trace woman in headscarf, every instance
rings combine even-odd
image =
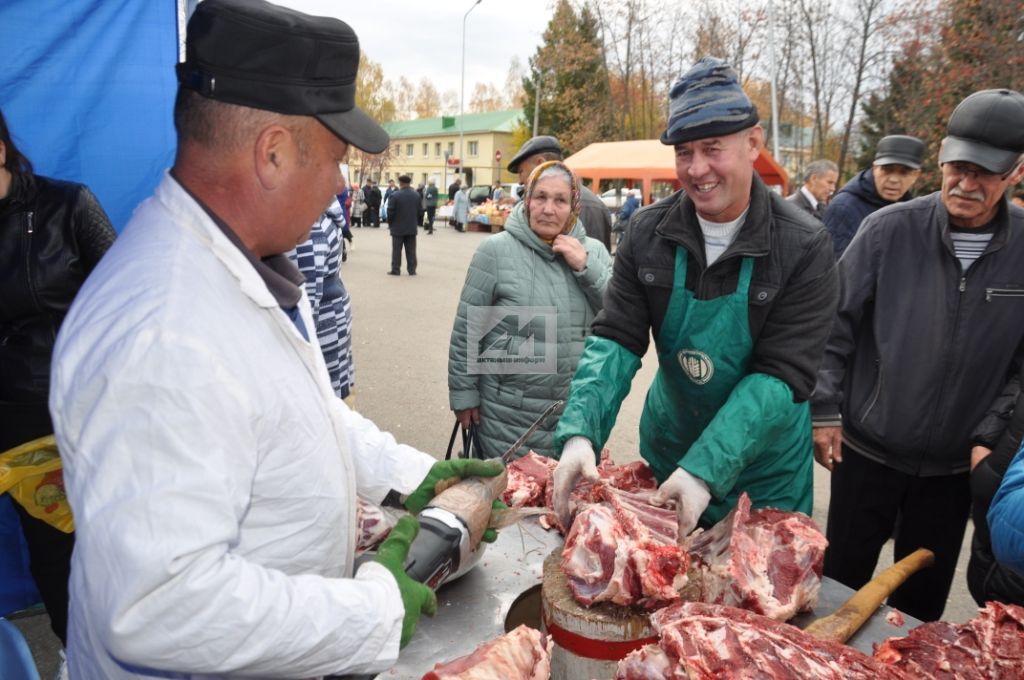
[[[567,398],[570,383],[592,322],[601,307],[603,294],[611,273],[611,258],[601,242],[588,237],[578,217],[580,205],[580,183],[570,169],[558,160],[540,164],[528,178],[525,199],[517,205],[505,223],[505,230],[484,240],[471,261],[454,322],[449,357],[449,403],[463,429],[478,425],[478,452],[485,457],[499,457],[553,401]],[[519,457],[531,449],[539,454],[554,456],[552,434],[557,421],[557,411],[515,453]]]

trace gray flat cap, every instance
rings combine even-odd
[[[541,153],[555,153],[562,157],[563,151],[557,139],[552,136],[538,136],[532,138],[523,144],[516,154],[509,162],[507,167],[508,171],[514,173],[518,172],[520,163],[529,157]]]

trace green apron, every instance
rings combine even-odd
[[[748,319],[748,295],[753,267],[753,258],[743,258],[736,292],[710,300],[699,300],[686,288],[687,250],[677,246],[674,284],[665,319],[655,340],[660,365],[646,398],[640,425],[640,451],[660,482],[664,480],[679,466],[709,482],[713,488],[729,480],[708,480],[708,468],[687,453],[730,398],[741,399],[746,395],[741,389],[734,395],[735,387],[746,377],[753,346]],[[813,451],[809,404],[782,404],[784,423],[772,441],[757,442],[752,459],[737,462],[735,480],[724,497],[715,497],[701,518],[702,526],[720,521],[735,505],[741,492],[747,491],[754,506],[811,512]],[[717,423],[713,426],[720,431],[711,435],[714,456],[729,456],[749,446],[742,423]]]

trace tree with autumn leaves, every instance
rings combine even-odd
[[[969,94],[982,89],[1007,88],[1024,92],[1024,8],[1020,3],[1003,0],[944,0],[933,14],[922,14],[917,18],[912,37],[905,42],[895,62],[884,90],[867,98],[863,106],[862,143],[858,160],[865,165],[869,163],[878,139],[889,134],[909,134],[924,139],[927,150],[919,191],[935,190],[941,185],[936,159],[947,121],[955,106]]]

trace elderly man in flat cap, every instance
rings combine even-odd
[[[963,100],[951,114],[938,156],[942,177],[942,191],[877,210],[866,218],[838,264],[841,298],[813,398],[815,456],[832,474],[824,573],[857,589],[872,577],[882,545],[893,536],[896,561],[922,546],[935,552],[935,565],[914,575],[890,597],[889,604],[925,621],[941,618],[954,574],[968,517],[972,484],[1000,478],[1015,450],[996,461],[987,459],[1006,431],[1007,418],[1019,387],[1017,379],[1024,357],[1024,211],[1010,205],[1005,193],[1024,177],[1024,94],[1002,89],[976,92]]]
[[[508,164],[508,171],[518,174],[519,182],[524,189],[534,168],[547,161],[564,159],[563,151],[556,137],[546,135],[534,137],[525,142]],[[607,207],[588,187],[582,186],[580,195],[581,205],[579,217],[588,236],[602,242],[607,250],[611,250],[611,237],[612,217]]]
[[[611,281],[573,381],[567,406],[556,431],[556,442],[564,447],[555,475],[555,510],[565,524],[568,494],[579,475],[594,477],[596,453],[605,443],[653,333],[658,352],[659,370],[648,392],[640,427],[640,452],[660,483],[657,500],[677,502],[680,536],[720,520],[746,491],[754,504],[811,513],[812,467],[809,399],[836,304],[837,288],[830,238],[818,221],[768,189],[753,170],[765,137],[756,110],[740,86],[730,64],[705,57],[681,77],[671,89],[669,126],[660,139],[674,148],[677,173],[684,190],[634,213],[617,255]]]
[[[833,197],[821,218],[833,239],[835,255],[838,261],[856,234],[863,220],[873,212],[897,202],[908,201],[913,197],[911,191],[921,174],[921,166],[925,152],[925,145],[920,139],[906,135],[889,135],[879,140],[872,166],[860,172],[847,182]]]
[[[284,254],[306,238],[312,224],[340,186],[339,165],[351,145],[373,153],[386,149],[389,136],[352,103],[360,44],[349,26],[338,20],[312,17],[258,0],[204,0],[191,18],[174,115],[180,143],[173,168],[136,214],[78,295],[57,342],[50,404],[79,535],[72,568],[69,661],[72,678],[239,677],[298,678],[383,670],[394,661],[422,612],[435,611],[433,592],[404,575],[403,562],[418,525],[413,518],[400,521],[374,560],[353,571],[357,495],[378,502],[392,490],[409,495],[406,506],[416,513],[432,495],[437,480],[472,472],[495,474],[491,461],[483,469],[447,468],[427,454],[401,444],[347,407],[334,393],[318,345],[301,274]]]

